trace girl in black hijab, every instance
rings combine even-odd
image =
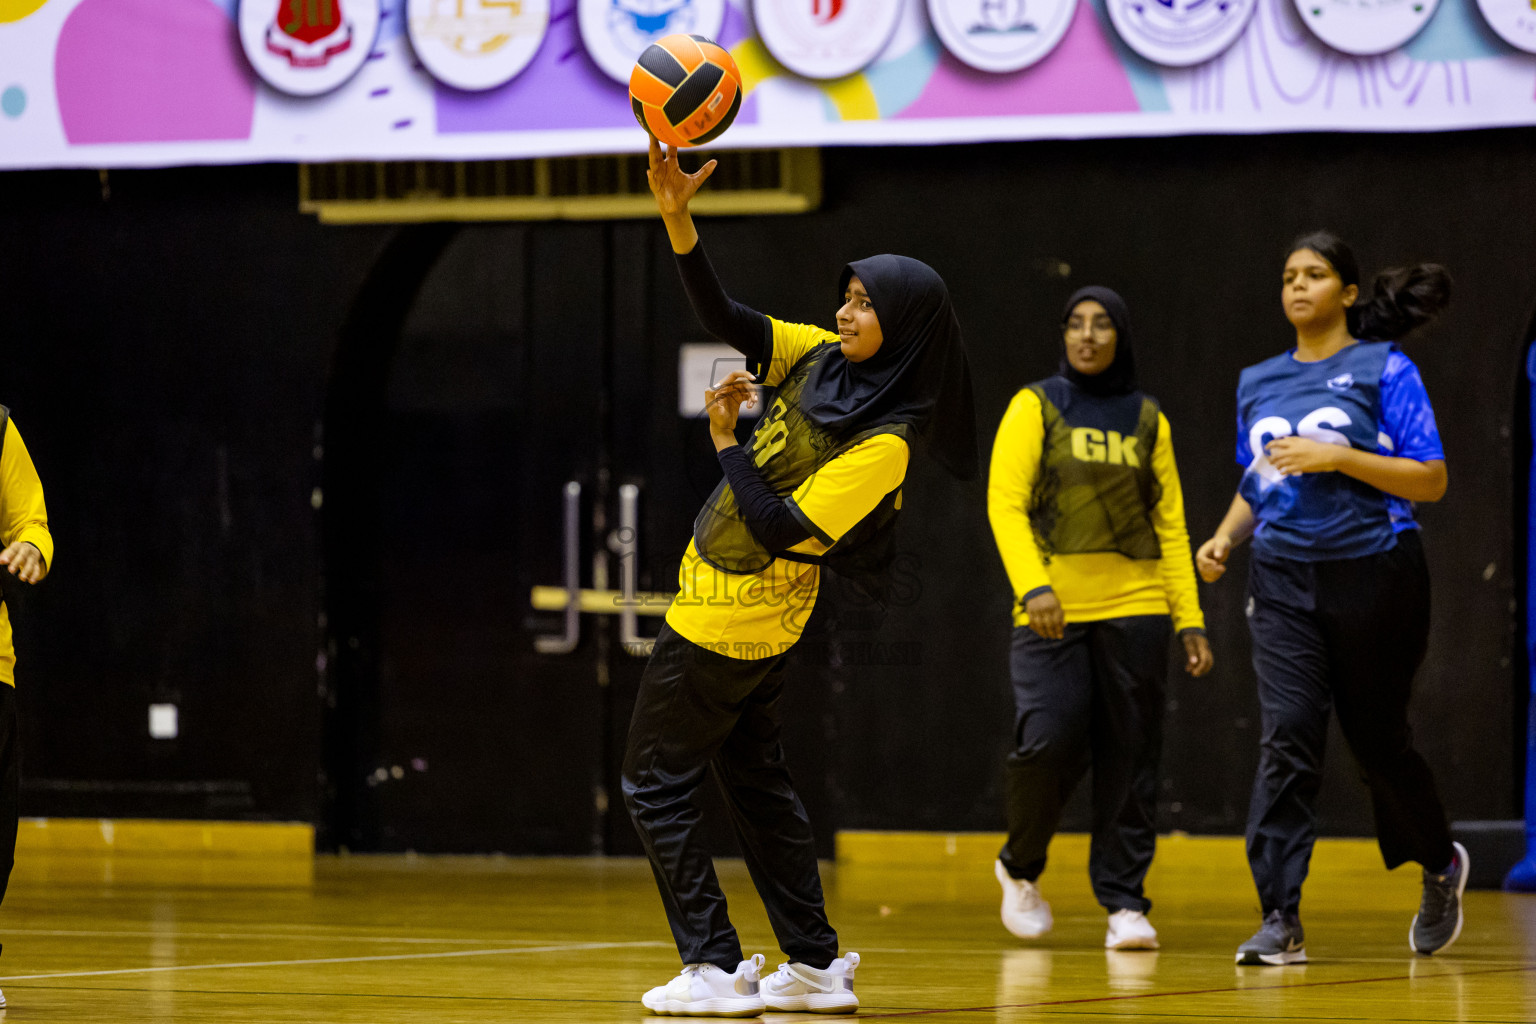
[[[623,795],[653,868],[684,967],[679,977],[644,994],[643,1005],[660,1014],[748,1016],[764,1010],[848,1013],[859,1006],[852,987],[858,953],[839,954],[838,938],[826,917],[811,829],[784,762],[776,707],[783,683],[778,664],[802,631],[816,600],[822,565],[849,577],[878,600],[893,552],[893,531],[912,444],[916,439],[955,476],[975,476],[976,444],[969,374],[957,321],[944,283],[932,269],[914,259],[884,254],[849,264],[840,275],[837,332],[775,320],[729,299],[714,276],[688,211],[689,200],[715,168],[713,161],[689,176],[652,141],[649,177],[691,302],[705,330],[743,352],[751,368],[730,373],[705,395],[712,437],[725,476],[700,513],[680,570],[679,589],[640,685],[622,772]],[[788,962],[759,983],[762,955],[745,961],[708,853],[698,844],[693,796],[708,770],[715,774],[751,875]],[[757,400],[756,384],[777,390],[745,446],[734,435],[739,408]]]
[[[1122,298],[1107,287],[1082,288],[1069,299],[1062,317],[1064,352],[1058,374],[1019,390],[1002,420],[993,449],[988,492],[989,517],[1014,593],[1014,630],[1010,665],[1016,705],[1015,749],[1006,762],[1009,837],[994,868],[1003,892],[1001,919],[1020,938],[1043,937],[1052,927],[1051,911],[1036,886],[1064,804],[1089,764],[1093,769],[1093,830],[1089,869],[1096,896],[1109,915],[1105,945],[1111,949],[1157,949],[1142,883],[1154,854],[1155,787],[1160,756],[1168,643],[1177,630],[1190,675],[1203,676],[1213,661],[1203,627],[1168,422],[1155,400],[1138,389],[1128,313]]]

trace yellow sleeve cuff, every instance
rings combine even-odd
[[[54,543],[50,533],[46,528],[39,526],[32,526],[24,529],[14,540],[33,544],[39,551],[47,568],[51,570],[53,563]]]

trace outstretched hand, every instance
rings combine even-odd
[[[678,162],[678,149],[670,145],[664,153],[659,142],[653,137],[650,142],[647,178],[650,187],[657,200],[659,210],[664,217],[687,213],[690,201],[704,183],[714,172],[719,163],[712,159],[692,174],[683,171]]]

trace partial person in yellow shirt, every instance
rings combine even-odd
[[[39,583],[48,573],[53,557],[53,542],[49,529],[42,487],[32,460],[7,410],[0,405],[0,545],[0,564],[14,577],[27,584]],[[0,599],[0,684],[0,736],[0,902],[3,900],[13,865],[18,826],[19,786],[19,741],[14,683],[15,656],[9,614],[4,601]],[[5,1006],[4,996],[0,993],[0,1009]]]
[[[1154,857],[1156,785],[1162,742],[1168,646],[1177,631],[1191,676],[1204,676],[1214,664],[1198,596],[1169,424],[1155,400],[1138,389],[1126,304],[1108,287],[1086,287],[1073,294],[1063,313],[1064,356],[1058,374],[1019,390],[1002,420],[993,446],[987,511],[1014,595],[1014,628],[1010,664],[1016,707],[1013,751],[1007,761],[1008,839],[994,868],[1003,890],[1002,923],[1018,938],[1039,938],[1052,928],[1051,910],[1036,886],[1066,800],[1091,763],[1093,774],[1093,824],[1089,870],[1096,897],[1108,913],[1107,949],[1155,949],[1158,945],[1142,883]]]

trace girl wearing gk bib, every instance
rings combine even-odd
[[[778,667],[813,609],[823,564],[877,594],[894,552],[892,535],[912,440],[919,435],[944,467],[963,479],[975,474],[976,444],[969,375],[959,329],[943,281],[922,262],[882,255],[852,263],[841,274],[837,333],[769,318],[727,298],[715,277],[688,213],[689,200],[714,169],[714,161],[689,176],[653,141],[649,175],[691,304],[706,330],[744,353],[753,372],[735,371],[706,393],[711,433],[725,477],[698,516],[680,571],[680,588],[641,681],[623,765],[623,796],[651,863],[685,969],[668,984],[644,993],[642,1004],[658,1014],[750,1016],[765,1010],[851,1013],[859,1004],[852,987],[857,953],[838,954],[838,938],[826,917],[811,828],[784,762],[776,704],[784,683]],[[759,984],[762,955],[745,961],[711,862],[695,836],[699,816],[691,798],[710,772],[723,793],[748,868],[788,962]],[[753,378],[778,392],[744,447],[733,435],[740,406],[754,400]]]
[[[1347,244],[1323,231],[1294,242],[1283,270],[1282,303],[1296,334],[1296,348],[1242,371],[1238,391],[1238,463],[1245,469],[1238,493],[1216,533],[1196,554],[1199,571],[1211,583],[1220,577],[1233,547],[1252,535],[1248,612],[1262,721],[1261,752],[1247,826],[1247,853],[1265,915],[1261,929],[1237,951],[1238,964],[1275,965],[1306,961],[1299,900],[1316,834],[1315,810],[1330,712],[1333,708],[1370,791],[1381,851],[1388,869],[1413,860],[1424,867],[1421,907],[1408,932],[1411,949],[1426,955],[1448,947],[1460,934],[1467,851],[1452,841],[1431,771],[1413,746],[1407,711],[1413,677],[1426,651],[1430,606],[1429,578],[1414,516],[1414,503],[1438,501],[1447,489],[1446,463],[1430,402],[1417,368],[1394,342],[1435,317],[1448,302],[1450,281],[1442,267],[1425,264],[1378,275],[1369,301],[1361,301],[1357,263]]]
[[[1093,832],[1089,869],[1096,897],[1108,912],[1107,949],[1152,949],[1158,946],[1142,885],[1155,849],[1154,818],[1168,645],[1177,630],[1191,676],[1204,676],[1213,665],[1198,598],[1169,426],[1156,401],[1137,388],[1128,315],[1121,297],[1106,287],[1088,287],[1073,294],[1063,313],[1064,354],[1058,374],[1019,391],[1000,425],[993,451],[988,492],[989,518],[1013,588],[1015,625],[1010,663],[1016,704],[1015,749],[1007,761],[1008,838],[994,869],[1003,890],[1002,921],[1019,938],[1039,938],[1053,927],[1050,909],[1036,887],[1064,804],[1090,763],[1093,769]]]

